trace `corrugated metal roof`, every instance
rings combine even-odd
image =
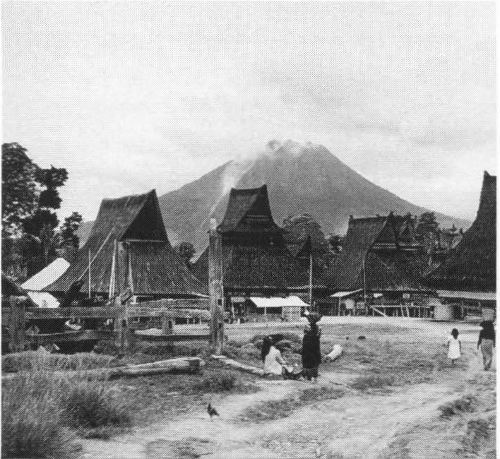
[[[71,264],[63,258],[58,258],[44,268],[39,272],[26,281],[20,286],[25,289],[31,291],[41,291],[41,290],[57,280],[68,268]]]
[[[308,307],[308,304],[302,301],[299,297],[295,296],[289,296],[284,298],[278,297],[272,297],[268,298],[262,297],[250,297],[250,300],[255,304],[257,308],[268,308],[291,307]]]

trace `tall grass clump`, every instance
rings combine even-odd
[[[94,429],[104,427],[116,427],[127,426],[131,424],[131,416],[126,406],[118,401],[110,389],[105,387],[100,381],[87,381],[77,380],[72,384],[68,384],[67,392],[62,397],[62,404],[67,424],[75,428]]]
[[[77,447],[74,442],[76,436],[62,423],[61,412],[58,402],[57,385],[48,373],[40,372],[17,375],[3,387],[2,394],[2,458],[72,458],[78,456]]]
[[[105,382],[83,380],[76,376],[72,377],[65,376],[60,372],[54,372],[53,361],[41,354],[30,360],[30,372],[22,371],[3,383],[2,398],[2,457],[11,458],[72,458],[78,456],[78,446],[75,442],[76,433],[89,437],[88,431],[96,428],[102,430],[100,437],[110,436],[108,428],[130,425],[130,416],[125,408],[117,402]]]

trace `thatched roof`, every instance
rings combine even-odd
[[[288,251],[286,247],[277,245],[255,246],[248,246],[226,245],[222,244],[223,260],[223,284],[225,289],[275,289],[286,290],[291,288],[306,287],[308,283],[308,272]],[[193,266],[193,273],[204,283],[208,283],[208,247]]]
[[[496,291],[496,176],[491,176],[485,170],[484,175],[479,207],[475,221],[469,229],[465,232],[461,241],[451,252],[448,258],[436,269],[428,275],[427,280],[430,285],[447,290],[480,291]]]
[[[2,296],[28,296],[27,292],[13,281],[10,279],[2,272],[1,276],[2,278]]]
[[[217,228],[220,234],[249,232],[256,233],[271,233],[282,234],[282,230],[277,226],[272,217],[270,205],[267,190],[267,185],[261,187],[248,189],[231,189],[227,208],[223,220]]]
[[[129,196],[116,199],[103,199],[98,215],[86,244],[80,249],[75,260],[64,274],[56,281],[43,290],[60,294],[68,290],[72,283],[80,279],[88,279],[88,259],[90,250],[91,261],[91,286],[94,293],[106,294],[109,290],[115,241],[126,243],[131,261],[133,288],[133,293],[137,295],[176,296],[195,295],[206,292],[206,288],[194,277],[170,245],[159,208],[155,190],[145,194]],[[124,282],[124,273],[119,273],[119,282]]]
[[[398,249],[389,254],[373,250],[375,244],[397,246],[397,237],[394,219],[392,213],[387,216],[382,216],[363,218],[350,218],[349,224],[342,251],[333,266],[327,270],[324,276],[324,280],[327,285],[336,290],[349,291],[366,287],[370,291],[406,291],[423,290],[424,288],[404,270],[404,258]]]

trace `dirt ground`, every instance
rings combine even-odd
[[[322,347],[325,352],[336,342],[345,346],[346,352],[337,362],[321,365],[319,383],[260,379],[253,382],[260,390],[250,393],[204,393],[183,411],[164,419],[159,415],[128,433],[106,440],[83,440],[85,458],[252,458],[450,458],[495,457],[495,384],[496,368],[486,373],[482,368],[480,355],[475,349],[479,326],[468,324],[439,323],[415,319],[327,318],[321,322],[323,332]],[[461,363],[453,368],[446,360],[445,338],[454,326],[460,329],[464,355]],[[230,326],[227,331],[230,340],[244,342],[255,334],[283,330],[283,324],[257,325],[250,324],[244,327]],[[369,375],[368,383],[399,373],[405,374],[393,382],[360,389],[353,382]],[[279,409],[286,406],[293,407],[276,416],[254,418],[249,414],[267,404]],[[306,391],[320,389],[322,395],[341,390],[341,396],[300,398]],[[216,407],[221,416],[211,421],[205,410],[208,400]],[[288,326],[286,331],[301,330],[301,324]],[[168,403],[169,393],[164,393],[162,403]],[[366,339],[358,341],[362,334]]]

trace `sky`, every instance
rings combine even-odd
[[[178,3],[133,1],[93,2],[2,2],[3,93],[3,142],[17,142],[28,149],[28,154],[41,166],[67,167],[70,177],[62,192],[61,218],[77,210],[86,220],[95,218],[101,199],[156,189],[159,195],[177,188],[229,160],[258,154],[270,139],[306,141],[324,145],[341,160],[373,182],[418,205],[458,217],[473,219],[477,210],[483,170],[496,174],[495,6],[493,2],[309,2],[305,3],[269,2],[188,2]]]

